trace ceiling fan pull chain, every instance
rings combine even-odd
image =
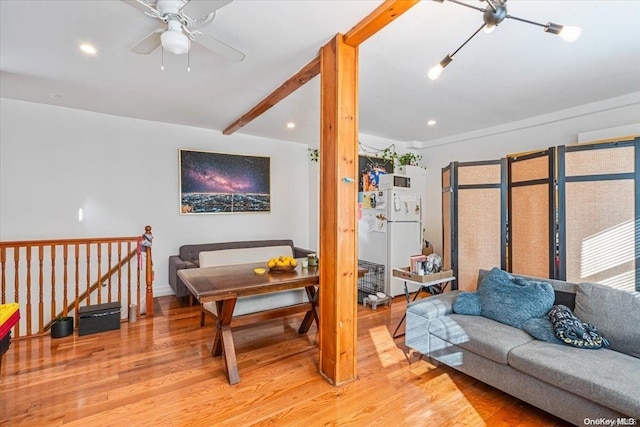
[[[164,49],[165,48],[161,47],[161,71],[164,71]]]
[[[189,72],[191,71],[190,66],[190,53],[191,49],[189,49],[189,51],[187,53],[188,62],[187,71]]]

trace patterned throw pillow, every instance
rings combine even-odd
[[[567,344],[580,348],[591,349],[596,349],[609,346],[608,341],[600,335],[596,327],[588,323],[581,322],[566,305],[554,305],[548,315],[557,337]]]

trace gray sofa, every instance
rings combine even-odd
[[[548,282],[553,286],[556,298],[555,304],[568,305],[581,321],[593,324],[610,343],[610,348],[594,349],[582,349],[564,344],[539,341],[520,329],[480,316],[454,314],[452,307],[459,291],[449,292],[410,303],[407,308],[405,343],[408,347],[437,362],[445,364],[576,425],[586,425],[591,420],[610,419],[615,424],[619,418],[629,425],[637,425],[640,420],[640,293],[622,291],[599,285],[574,283],[521,276],[530,279]],[[478,285],[487,272],[480,270]]]
[[[295,247],[292,240],[260,240],[258,241],[245,241],[199,244],[184,245],[180,247],[178,255],[173,255],[169,257],[169,283],[177,297],[192,296],[188,290],[177,275],[177,271],[181,269],[196,268],[200,267],[200,252],[207,252],[231,249],[240,249],[275,246],[290,246],[295,258],[305,257],[313,251]]]

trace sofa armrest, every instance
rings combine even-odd
[[[406,318],[405,344],[410,348],[419,352],[425,355],[429,355],[431,349],[430,344],[429,328],[432,321],[446,316],[452,313],[452,306],[456,297],[461,291],[452,291],[412,302],[407,305]]]
[[[177,275],[177,271],[183,269],[193,268],[197,268],[197,265],[194,263],[189,261],[185,261],[177,255],[169,256],[169,270],[168,281],[174,292],[178,297],[185,296],[189,295],[189,293],[184,285]]]
[[[461,291],[451,291],[412,302],[407,305],[407,311],[430,320],[452,314],[452,309],[453,303],[456,297]]]
[[[310,254],[315,252],[313,251],[297,247],[293,247],[294,254],[293,255],[294,258],[301,258],[305,257]]]

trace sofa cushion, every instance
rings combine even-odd
[[[536,340],[515,348],[509,353],[508,360],[510,366],[516,369],[557,387],[618,411],[629,416],[640,418],[640,363],[638,359],[622,353],[607,349],[596,351],[586,351],[573,347],[556,345]]]
[[[532,341],[532,337],[523,331],[480,316],[470,316],[451,314],[451,315],[435,319],[429,325],[429,333],[443,340],[501,364],[507,365],[508,360],[508,353],[514,348]]]
[[[575,315],[583,321],[595,325],[609,341],[611,349],[640,358],[640,309],[640,292],[628,292],[598,284],[584,283],[579,285],[576,294],[576,307],[574,311]]]
[[[542,317],[546,315],[553,305],[555,297],[553,287],[549,284],[544,282],[530,281],[518,276],[513,276],[502,270],[494,267],[484,278],[477,292],[480,300],[481,308],[481,315],[483,316],[514,327],[521,328],[528,319],[535,317]]]
[[[556,336],[555,331],[551,322],[547,317],[542,318],[532,318],[526,321],[523,326],[523,330],[533,337],[539,340],[551,343],[562,344],[563,342]]]
[[[457,314],[470,315],[475,315],[477,316],[481,314],[481,309],[480,300],[476,292],[461,292],[456,298],[453,305],[453,312]]]
[[[203,251],[199,253],[200,268],[208,267],[212,267],[228,265],[233,265],[262,262],[266,263],[271,258],[282,256],[293,256],[292,248],[289,246],[267,246],[263,247],[258,247],[235,249],[230,249],[210,251]]]

